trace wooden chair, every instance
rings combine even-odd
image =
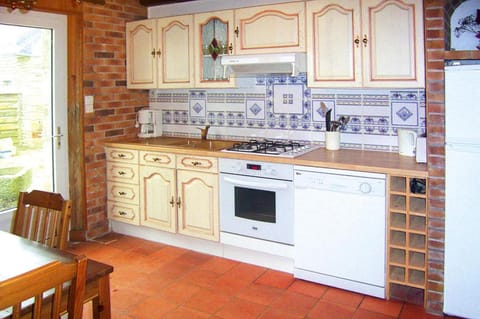
[[[17,210],[13,219],[11,232],[27,239],[41,243],[50,247],[61,249],[66,248],[71,210],[71,201],[63,199],[60,194],[37,190],[29,192],[20,192],[18,200]]]
[[[11,318],[14,319],[26,316],[26,312],[32,312],[28,317],[34,319],[58,319],[65,313],[61,307],[62,298],[67,293],[68,300],[66,310],[68,314],[68,319],[81,319],[83,312],[83,296],[85,288],[85,281],[87,262],[86,256],[77,256],[69,262],[56,261],[24,274],[2,282],[0,285],[0,309],[5,309],[10,308],[11,312]],[[68,285],[68,289],[64,287]],[[48,293],[48,297],[44,296]]]

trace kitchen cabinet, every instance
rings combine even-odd
[[[387,296],[389,296],[389,290],[392,284],[396,284],[416,288],[422,290],[425,297],[427,281],[427,197],[426,180],[423,178],[417,178],[413,176],[401,176],[391,175],[389,178],[389,192],[388,239]],[[415,185],[426,185],[420,190]]]
[[[204,88],[211,87],[235,87],[235,82],[234,78],[230,78],[226,72],[226,68],[221,65],[221,59],[223,55],[231,54],[233,51],[234,32],[233,34],[234,15],[233,10],[222,11],[194,14],[195,30],[194,44],[195,54],[195,86]]]
[[[424,74],[423,13],[422,2],[413,0],[360,0],[356,1],[340,0],[316,0],[307,2],[307,47],[308,69],[308,86],[316,87],[424,87]]]
[[[138,170],[138,151],[113,148],[106,148],[107,166],[107,195],[108,199],[107,204],[108,217],[112,219],[136,225],[139,225],[139,194],[138,183],[139,179]]]
[[[234,48],[235,54],[271,53],[292,52],[305,52],[305,3],[302,1],[296,2],[286,3],[264,6],[249,7],[235,10],[235,39]]]
[[[140,224],[146,226],[151,227],[170,232],[176,232],[177,221],[176,214],[176,185],[175,162],[175,155],[171,154],[151,151],[140,151]]]
[[[178,233],[199,238],[218,241],[219,237],[218,182],[218,158],[200,156],[178,155],[158,151],[121,149],[117,148],[106,148],[107,160],[108,215],[111,219],[136,225],[145,226],[173,233]]]
[[[178,233],[216,241],[219,241],[218,178],[218,158],[190,156],[177,156],[177,188],[178,196],[177,200],[178,212]]]
[[[184,88],[193,87],[194,81],[193,71],[194,67],[193,48],[193,15],[186,15],[157,19],[150,19],[126,23],[127,67],[127,87],[134,89],[169,88]]]

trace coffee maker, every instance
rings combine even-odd
[[[138,111],[137,118],[137,127],[140,127],[140,131],[137,137],[144,138],[162,136],[162,110],[155,110],[147,108]]]

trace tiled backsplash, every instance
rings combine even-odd
[[[237,79],[237,88],[232,89],[150,90],[150,107],[163,110],[163,129],[164,135],[198,136],[200,131],[196,128],[210,124],[209,138],[246,140],[252,138],[291,139],[324,143],[325,115],[321,107],[321,101],[332,111],[332,119],[338,119],[341,115],[350,116],[350,122],[341,132],[341,145],[345,148],[391,151],[397,151],[397,140],[396,129],[401,128],[411,129],[421,134],[425,132],[425,89],[320,89],[307,87],[305,73],[297,77],[282,75],[268,75]]]

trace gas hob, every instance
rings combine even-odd
[[[262,140],[251,140],[235,144],[230,148],[225,149],[221,151],[227,152],[242,153],[247,153],[259,155],[272,156],[284,157],[293,158],[307,153],[319,147],[319,145],[293,141],[284,141]]]

